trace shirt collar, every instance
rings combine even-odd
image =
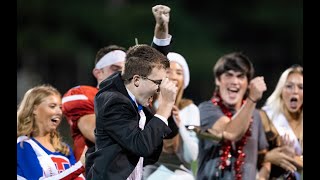
[[[134,102],[134,105],[135,103],[138,109],[138,111],[139,111],[143,109],[143,106],[137,103],[136,100],[135,96],[131,93],[129,89],[126,88],[129,95],[131,101]]]

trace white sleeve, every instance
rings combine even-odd
[[[197,159],[199,150],[198,147],[198,143],[199,141],[195,132],[191,130],[187,130],[186,125],[190,125],[199,126],[200,124],[200,115],[199,110],[197,106],[193,104],[191,104],[180,111],[179,116],[180,114],[181,121],[179,129],[179,132],[182,139],[183,151],[183,157],[185,161],[189,163]]]
[[[153,39],[153,43],[157,45],[158,46],[166,46],[170,44],[172,36],[169,34],[169,37],[165,39],[159,39],[154,36]]]
[[[27,179],[21,176],[17,175],[17,180],[27,180]]]
[[[158,114],[153,115],[157,117],[161,120],[168,126],[168,120],[164,117]]]

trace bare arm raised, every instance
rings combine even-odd
[[[160,39],[164,39],[169,38],[169,27],[170,11],[171,10],[168,6],[162,5],[157,5],[153,7],[152,8],[152,12],[155,18],[156,22],[154,33],[156,38]]]
[[[222,134],[223,138],[228,140],[235,141],[240,139],[247,130],[249,126],[251,117],[254,110],[256,106],[256,102],[260,99],[261,99],[263,93],[267,88],[263,77],[256,77],[250,81],[249,87],[249,95],[251,99],[254,99],[254,101],[250,100],[246,101],[239,111],[230,119],[230,118],[226,116],[222,116],[216,123],[214,123],[211,129],[213,129],[217,132],[222,132]]]

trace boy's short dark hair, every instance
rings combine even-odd
[[[135,75],[139,75],[147,77],[147,76],[151,74],[152,69],[155,67],[162,68],[166,69],[170,67],[170,65],[169,61],[165,55],[164,55],[154,48],[148,45],[142,44],[141,44],[130,47],[128,51],[127,51],[125,64],[122,76],[122,78],[127,80],[131,78]]]
[[[253,78],[254,74],[254,68],[252,63],[247,56],[240,52],[231,52],[233,53],[226,54],[219,58],[215,65],[213,69],[214,76],[219,79],[221,75],[226,72],[230,70],[232,70],[244,73],[247,77],[248,81],[249,81]]]

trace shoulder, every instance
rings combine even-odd
[[[129,97],[128,97],[122,93],[118,91],[112,90],[107,90],[109,91],[105,91],[100,93],[95,97],[95,101],[99,102],[100,101],[104,101],[102,102],[106,101],[108,103],[113,103],[115,101],[120,103],[125,102],[127,103],[131,101],[130,100]]]
[[[268,140],[270,137],[268,137],[269,136],[268,133],[270,134],[271,133],[273,129],[272,123],[271,123],[269,118],[266,112],[264,112],[266,111],[262,109],[258,111],[259,115],[259,119],[261,120],[258,122],[262,124],[262,127],[265,133],[267,133],[267,136]],[[274,133],[274,132],[272,133],[273,135]]]
[[[77,86],[73,88],[72,88],[66,93],[64,95],[62,99],[62,110],[64,114],[65,115],[66,115],[68,119],[76,120],[80,117],[87,114],[91,114],[94,113],[94,100],[95,96],[98,91],[98,89],[94,87],[88,86]]]
[[[217,113],[221,112],[222,114],[222,111],[219,106],[214,104],[209,100],[207,101],[205,101],[199,104],[198,107],[201,114],[208,113]]]
[[[209,100],[210,101],[206,101],[200,104],[199,104],[200,120],[201,124],[205,122],[203,121],[207,121],[212,123],[217,121],[218,120],[222,117],[224,116],[226,117],[219,106],[214,104]]]
[[[265,127],[269,126],[270,122],[269,114],[268,113],[272,112],[269,110],[271,109],[266,106],[265,106],[263,107],[259,110],[259,116],[261,119],[261,121],[264,127]]]
[[[123,108],[127,108],[129,106],[133,108],[134,110],[134,108],[129,98],[123,94],[117,91],[106,91],[98,95],[95,100],[95,106],[98,110],[100,108],[105,109],[105,107],[112,107],[113,111],[115,109],[123,110]]]
[[[20,141],[22,142],[17,142],[17,151],[23,151],[27,150],[32,149],[32,146],[26,141]]]
[[[99,90],[95,87],[82,85],[81,86],[77,86],[70,89],[63,95],[63,97],[67,97],[75,95],[79,95],[92,96],[92,95],[95,96],[95,95],[98,91]]]
[[[274,112],[274,108],[271,108],[273,107],[266,105],[268,106],[264,106],[261,108],[267,117],[269,117],[273,116]]]
[[[261,109],[259,109],[257,110],[262,121],[267,121],[269,119],[267,115],[265,110]]]
[[[80,102],[93,101],[94,98],[98,91],[99,90],[95,87],[87,86],[77,86],[73,88],[72,88],[63,95],[62,102],[63,105],[68,104],[75,102]]]
[[[17,155],[18,157],[29,156],[32,154],[35,154],[35,152],[30,143],[28,141],[30,140],[22,140],[24,141],[17,142]]]
[[[198,105],[198,108],[202,110],[210,108],[210,109],[214,107],[215,105],[209,100],[202,102]]]
[[[193,104],[193,101],[190,99],[185,98],[181,99],[181,100],[179,104],[179,107],[182,109],[190,105],[191,104]]]
[[[192,112],[196,113],[200,111],[199,110],[198,106],[196,106],[196,105],[192,103],[186,106],[180,110],[182,112],[187,111],[188,112]]]

